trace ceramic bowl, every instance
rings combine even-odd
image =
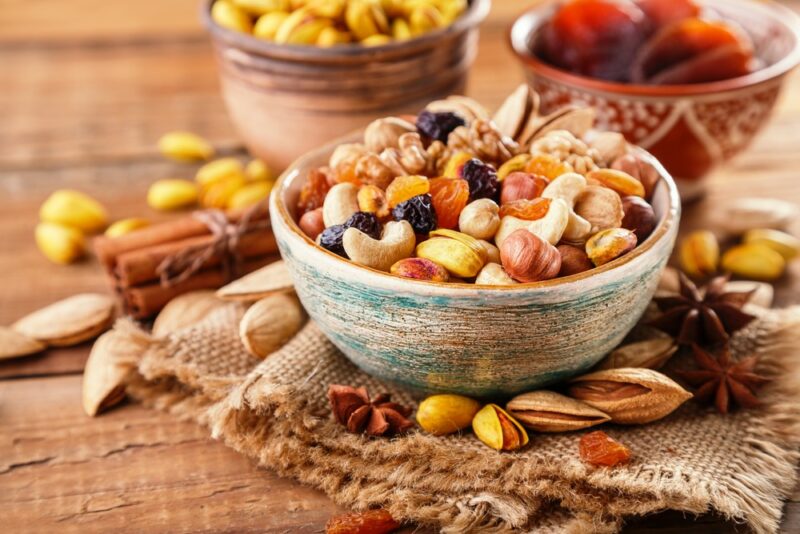
[[[326,163],[336,144],[313,151],[296,162],[282,175],[271,196],[270,207],[273,230],[299,297],[309,314],[327,336],[351,361],[370,374],[420,392],[453,392],[482,398],[506,396],[548,385],[588,370],[620,343],[641,316],[652,297],[675,241],[680,215],[680,201],[675,184],[663,168],[649,157],[663,175],[652,201],[660,220],[656,229],[646,241],[629,254],[591,272],[555,280],[506,287],[418,282],[362,267],[317,246],[295,224],[296,200],[309,171]],[[360,136],[355,135],[337,142],[355,142]]]
[[[478,26],[490,9],[490,0],[472,0],[467,11],[451,25],[410,40],[374,47],[345,45],[329,48],[278,44],[219,27],[210,17],[211,0],[206,0],[200,14],[211,35],[221,83],[222,92],[231,120],[250,152],[268,162],[273,168],[283,169],[302,154],[365,125],[377,118],[408,113],[416,115],[429,101],[464,92],[468,72],[477,52]]]
[[[800,18],[789,9],[773,2],[760,0],[699,0],[700,4],[712,9],[724,18],[739,24],[753,39],[758,57],[766,64],[764,68],[747,76],[712,83],[660,86],[613,83],[572,74],[543,62],[530,52],[529,44],[558,7],[556,3],[548,2],[529,10],[515,21],[510,31],[510,44],[515,54],[522,63],[529,83],[541,96],[543,113],[558,109],[569,103],[595,107],[598,111],[597,128],[622,132],[629,141],[648,150],[662,163],[675,178],[685,199],[702,194],[702,178],[716,166],[746,148],[756,134],[766,123],[787,73],[800,62]]]

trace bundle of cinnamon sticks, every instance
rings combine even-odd
[[[211,227],[200,218],[192,216],[148,227],[114,238],[100,236],[94,242],[96,255],[104,266],[113,288],[120,299],[126,313],[140,320],[153,316],[173,298],[189,291],[218,288],[230,281],[231,277],[242,276],[278,259],[276,242],[269,226],[266,205],[253,209],[226,214],[228,223],[241,231],[232,243],[233,251],[219,246],[220,235],[214,235]],[[165,263],[187,252],[205,253],[191,270],[171,280],[166,279],[163,272]],[[233,256],[233,269],[228,268]]]

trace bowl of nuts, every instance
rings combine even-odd
[[[380,117],[405,113],[414,113],[428,102],[463,90],[469,69],[477,52],[478,26],[489,12],[490,0],[434,0],[423,2],[408,0],[381,2],[377,0],[206,0],[200,14],[211,35],[221,83],[222,94],[232,121],[251,153],[268,162],[272,167],[282,169],[299,156]]]
[[[556,121],[544,121],[536,109],[537,96],[526,85],[518,88],[493,115],[469,97],[455,96],[430,103],[416,118],[388,117],[374,121],[365,130],[303,156],[284,173],[271,194],[270,209],[274,233],[302,303],[323,332],[354,363],[371,374],[415,390],[459,393],[474,397],[503,396],[538,388],[586,371],[617,346],[640,318],[654,293],[675,241],[680,215],[680,200],[675,183],[657,161],[643,150],[629,145],[620,134],[595,132],[593,109],[573,109]],[[637,169],[637,176],[608,168],[610,162],[626,156]]]
[[[546,113],[570,105],[595,107],[599,129],[622,132],[628,140],[652,153],[675,178],[686,200],[703,194],[703,176],[747,147],[759,130],[766,124],[787,74],[800,62],[800,18],[793,11],[775,2],[754,0],[569,0],[539,4],[517,19],[510,30],[510,46],[522,64],[529,83],[541,96],[541,107]]]

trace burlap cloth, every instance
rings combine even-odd
[[[323,490],[336,502],[353,510],[384,506],[398,519],[441,527],[443,532],[614,532],[620,529],[625,518],[670,509],[694,513],[714,511],[727,518],[745,523],[756,532],[777,532],[784,500],[794,487],[800,429],[800,307],[778,311],[762,311],[762,317],[734,338],[734,354],[758,353],[761,371],[777,378],[762,391],[763,408],[724,416],[690,401],[665,420],[642,427],[604,426],[604,430],[630,447],[636,456],[629,465],[612,469],[587,467],[578,457],[578,441],[583,432],[563,434],[531,434],[531,444],[519,453],[498,453],[481,444],[472,434],[437,438],[418,431],[396,439],[375,439],[349,434],[333,421],[325,394],[330,383],[366,386],[371,394],[389,391],[397,401],[416,406],[415,400],[404,391],[375,380],[349,363],[311,322],[279,352],[262,361],[248,356],[238,338],[237,326],[244,309],[232,303],[216,310],[200,323],[161,339],[154,339],[130,322],[122,321],[115,327],[141,342],[142,356],[128,392],[142,402],[206,424],[216,438],[268,468]]]

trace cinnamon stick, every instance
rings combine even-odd
[[[157,283],[148,284],[136,287],[120,288],[121,294],[126,312],[137,319],[146,319],[156,314],[173,298],[186,292],[204,289],[214,289],[220,287],[226,283],[223,273],[219,269],[210,268],[198,272],[186,280],[166,288]],[[241,274],[247,274],[260,268],[280,258],[278,254],[274,254],[251,259],[243,263],[241,267]]]
[[[114,270],[118,256],[131,251],[199,236],[211,235],[207,225],[193,217],[189,216],[183,218],[151,226],[114,238],[100,236],[94,239],[94,250],[99,260],[105,265],[107,270]],[[258,221],[268,218],[269,214],[266,205],[258,208],[251,216],[251,221]],[[239,210],[227,213],[229,220],[233,223],[238,223],[247,210]]]
[[[208,246],[216,239],[210,235],[204,235],[156,245],[126,252],[117,256],[114,271],[114,275],[119,286],[125,288],[159,280],[157,268],[166,258],[188,248]],[[246,233],[238,241],[237,252],[244,262],[250,259],[267,255],[277,252],[277,244],[274,236],[269,230],[259,230]],[[202,269],[219,266],[223,260],[221,254],[215,254],[202,264]]]

